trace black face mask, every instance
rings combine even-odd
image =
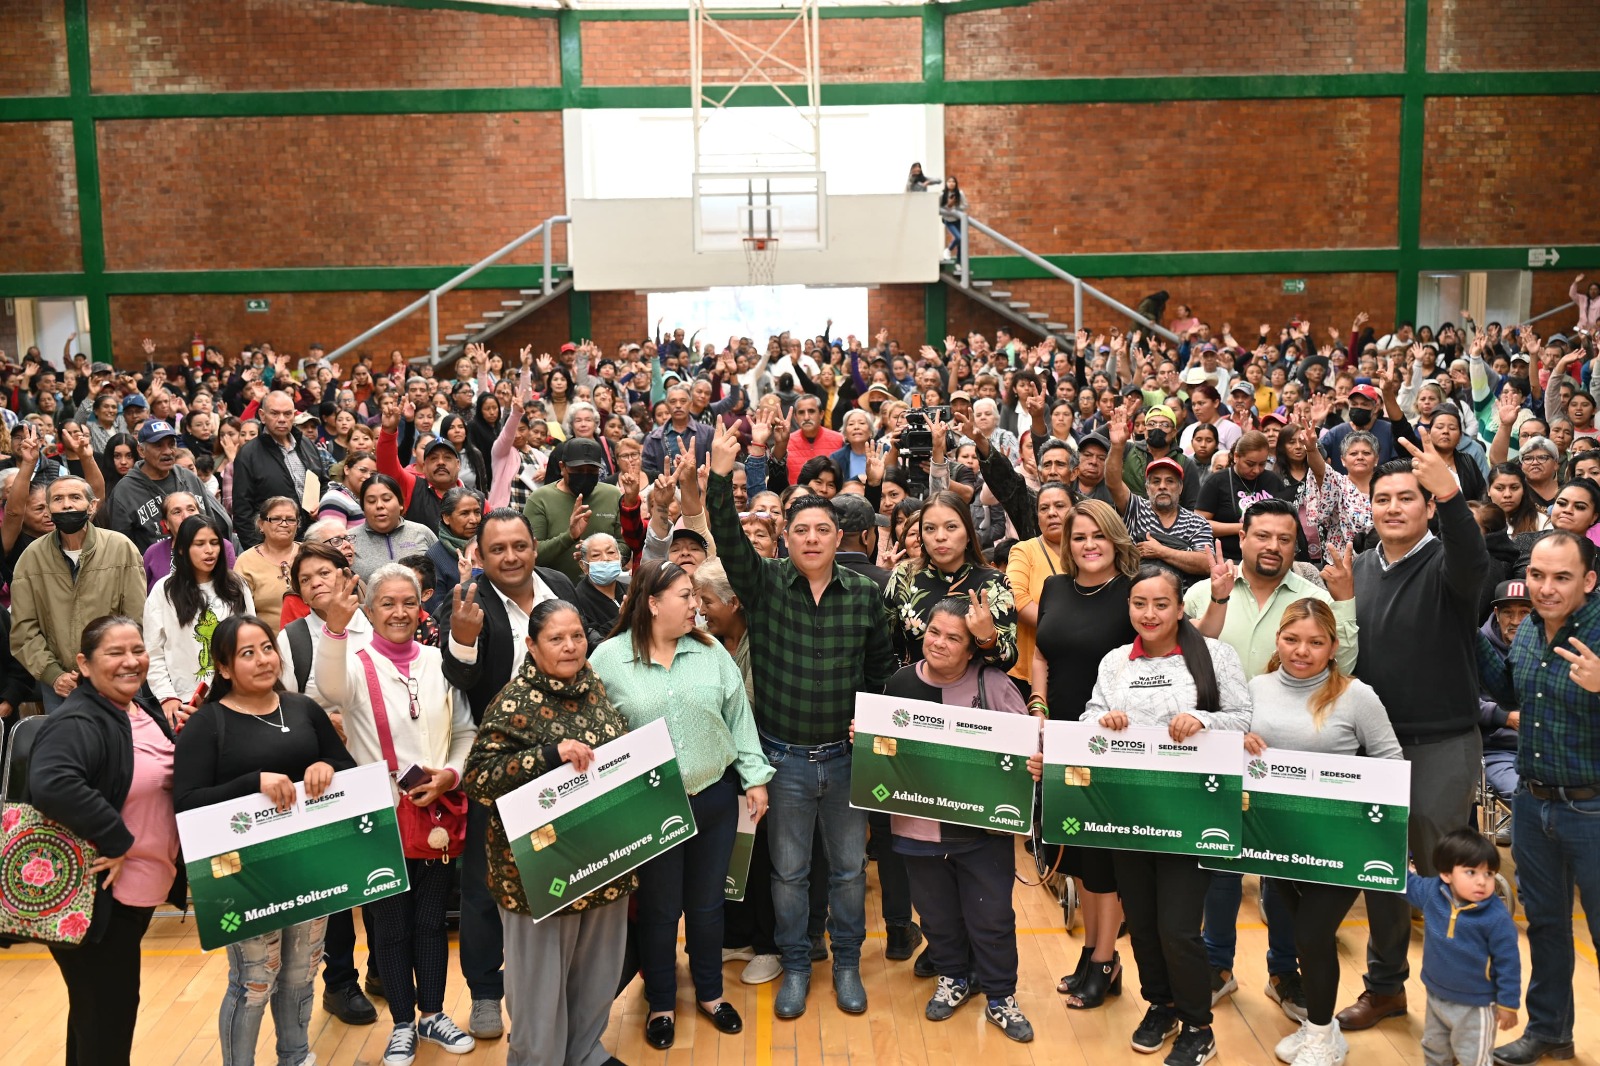
[[[1166,448],[1169,443],[1168,431],[1160,428],[1146,430],[1145,440],[1149,447],[1160,450]]]
[[[1358,428],[1363,428],[1371,423],[1373,416],[1373,412],[1369,409],[1352,407],[1349,413],[1349,420],[1352,425]]]
[[[55,529],[63,533],[71,535],[83,531],[89,520],[89,512],[85,510],[70,510],[66,511],[52,512],[51,516]]]
[[[576,471],[568,470],[565,475],[568,487],[574,496],[581,496],[587,499],[599,483],[599,471],[588,468],[582,468]]]

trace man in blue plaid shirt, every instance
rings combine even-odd
[[[1567,1059],[1574,1055],[1572,895],[1575,883],[1593,936],[1600,938],[1600,696],[1582,683],[1584,671],[1592,669],[1593,648],[1600,648],[1600,598],[1595,597],[1595,546],[1586,538],[1560,529],[1542,535],[1533,548],[1525,579],[1534,612],[1519,628],[1504,662],[1480,632],[1477,664],[1484,687],[1498,702],[1521,709],[1517,761],[1520,785],[1513,801],[1513,849],[1519,887],[1528,922],[1531,973],[1527,993],[1528,1024],[1521,1038],[1495,1050],[1494,1059],[1502,1066],[1530,1066],[1542,1058]]]
[[[835,557],[842,537],[836,513],[825,498],[803,494],[790,503],[785,536],[790,558],[772,561],[759,556],[744,536],[733,501],[731,475],[739,456],[740,440],[729,427],[719,424],[712,444],[707,499],[711,530],[730,582],[744,608],[749,626],[755,715],[767,760],[777,771],[768,787],[771,801],[768,818],[776,944],[782,954],[783,979],[774,1004],[778,1018],[795,1018],[804,1012],[810,983],[809,888],[813,836],[820,824],[829,862],[829,921],[836,1002],[846,1013],[864,1013],[867,998],[859,974],[860,951],[865,935],[867,813],[850,807],[850,730],[857,692],[879,693],[896,668],[885,602],[875,582],[836,564]]]

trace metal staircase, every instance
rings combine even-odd
[[[435,365],[454,359],[462,353],[466,344],[480,342],[497,334],[573,289],[572,268],[553,262],[552,246],[555,229],[558,225],[570,225],[570,216],[558,215],[550,218],[422,296],[388,318],[332,351],[326,357],[334,360],[427,306],[430,320],[430,351],[425,358]],[[539,287],[519,289],[519,299],[502,301],[499,309],[483,312],[477,320],[464,324],[461,332],[444,335],[442,347],[438,316],[438,299],[535,238],[542,237],[543,253]]]
[[[1083,320],[1083,297],[1087,295],[1150,331],[1177,343],[1181,339],[1168,330],[999,232],[962,211],[942,211],[945,220],[960,223],[960,259],[943,264],[941,271],[941,281],[994,313],[1037,336],[1054,338],[1058,346],[1070,345]],[[1030,302],[1012,299],[1012,293],[1004,288],[1005,282],[972,278],[970,262],[971,235],[975,230],[1037,266],[1048,274],[1072,286],[1072,311],[1070,324],[1046,310],[1036,310]]]

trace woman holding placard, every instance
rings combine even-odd
[[[356,766],[324,710],[306,696],[280,691],[281,660],[272,632],[258,617],[240,614],[221,621],[211,640],[217,675],[210,699],[187,721],[177,743],[172,798],[178,812],[264,792],[277,811],[288,811],[296,799],[294,782],[303,781],[308,799],[322,796],[335,772]],[[230,975],[219,1017],[222,1066],[252,1065],[263,1014],[270,1002],[276,1031],[278,1062],[302,1063],[309,1054],[308,1029],[328,918],[321,917],[226,946]]]
[[[900,815],[890,815],[894,849],[905,857],[914,903],[928,942],[928,953],[938,975],[938,985],[924,1012],[929,1021],[946,1020],[971,994],[969,958],[987,1000],[986,1015],[1010,1040],[1030,1042],[1035,1033],[1015,1000],[1018,960],[1012,890],[1015,860],[1013,834]],[[1005,672],[982,662],[980,648],[968,625],[970,600],[951,596],[933,606],[922,634],[923,661],[900,669],[886,685],[886,696],[1026,715],[1022,697]],[[1036,754],[1027,761],[1036,782],[1042,772],[1042,756]]]
[[[476,730],[465,695],[444,679],[440,650],[416,642],[422,598],[415,573],[404,565],[392,563],[377,567],[367,579],[365,609],[373,628],[369,647],[357,649],[347,637],[351,620],[360,608],[355,574],[341,572],[323,618],[323,635],[314,652],[316,686],[328,700],[344,708],[344,724],[349,750],[359,764],[386,761],[392,773],[409,779],[396,793],[397,802],[427,808],[448,798],[463,798],[456,793]],[[454,873],[445,858],[413,858],[412,840],[406,840],[410,892],[371,902],[377,968],[394,1025],[383,1062],[403,1066],[412,1062],[420,1039],[457,1054],[472,1050],[476,1043],[443,1012],[449,957],[445,913]],[[435,847],[432,834],[450,835],[442,826],[435,826],[426,843]],[[401,825],[416,822],[401,810]],[[469,599],[464,609],[482,613]],[[455,605],[463,608],[459,585]]]
[[[612,637],[595,650],[592,663],[612,701],[635,729],[661,718],[667,723],[697,826],[696,836],[647,862],[639,871],[639,950],[647,1002],[646,1043],[660,1051],[672,1046],[675,1038],[677,931],[681,917],[699,1009],[721,1033],[741,1033],[743,1020],[722,994],[723,888],[737,829],[740,787],[756,823],[767,809],[767,783],[775,773],[763,753],[739,667],[725,649],[695,626],[699,602],[691,576],[677,564],[658,560],[643,564],[635,575]]]
[[[1128,599],[1128,616],[1137,634],[1132,644],[1111,650],[1100,662],[1094,688],[1082,720],[1116,731],[1133,726],[1166,728],[1173,741],[1179,743],[1206,729],[1245,730],[1250,720],[1250,693],[1239,657],[1230,645],[1203,636],[1184,615],[1179,574],[1161,564],[1144,564],[1135,575]],[[1114,856],[1116,882],[1122,899],[1143,996],[1151,1005],[1132,1038],[1132,1048],[1142,1053],[1157,1053],[1169,1037],[1178,1034],[1169,1062],[1201,1064],[1216,1052],[1211,1023],[1210,969],[1201,934],[1204,899],[1210,876],[1192,856],[1119,849]]]
[[[1252,755],[1261,755],[1268,747],[1303,752],[1392,759],[1404,756],[1382,703],[1370,686],[1341,673],[1334,659],[1338,646],[1336,620],[1327,604],[1307,597],[1287,606],[1277,628],[1276,650],[1264,673],[1248,682],[1253,708],[1244,747]],[[1281,1061],[1309,1066],[1340,1061],[1349,1050],[1334,1015],[1340,972],[1336,932],[1360,892],[1357,888],[1277,879],[1273,882],[1294,917],[1294,935],[1306,992],[1307,1017],[1300,1029],[1281,1040],[1274,1051]]]
[[[1091,498],[1070,506],[1070,495],[1060,483],[1046,483],[1038,493],[1039,523],[1048,536],[1049,512],[1068,502],[1070,508],[1061,523],[1060,574],[1046,577],[1040,589],[1036,611],[1036,644],[1032,659],[1030,713],[1053,720],[1078,721],[1093,690],[1096,664],[1113,648],[1129,645],[1136,635],[1127,611],[1128,593],[1140,560],[1124,522],[1109,505]],[[1075,973],[1062,977],[1056,991],[1068,995],[1068,1009],[1093,1009],[1102,1005],[1106,996],[1120,994],[1120,959],[1115,949],[1122,917],[1111,850],[1063,845],[1060,871],[1077,879],[1085,942]]]
[[[528,653],[520,673],[491,701],[467,760],[465,786],[472,801],[491,808],[488,833],[489,887],[500,908],[505,944],[505,986],[510,1025],[506,1066],[540,1066],[547,1063],[599,1066],[611,1058],[600,1043],[622,971],[627,937],[627,903],[611,907],[637,889],[638,878],[631,872],[571,903],[543,921],[534,922],[496,800],[565,763],[585,772],[593,760],[593,749],[628,733],[628,719],[609,702],[605,687],[586,661],[587,645],[583,623],[574,605],[551,599],[535,606],[528,619]]]
[[[172,801],[173,731],[161,713],[136,701],[150,662],[138,622],[125,616],[105,616],[92,621],[83,632],[76,661],[80,684],[49,717],[49,727],[40,733],[29,760],[29,800],[39,812],[92,843],[100,855],[89,869],[90,876],[103,877],[96,892],[93,919],[80,944],[49,949],[68,988],[66,1060],[69,1066],[125,1066],[129,1063],[140,996],[140,943],[156,906],[163,902],[185,907],[186,883],[178,866],[179,844]]]

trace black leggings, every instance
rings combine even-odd
[[[1211,875],[1191,856],[1115,850],[1114,855],[1115,879],[1121,897],[1144,1000],[1154,1005],[1172,1005],[1179,1020],[1201,1028],[1211,1025],[1210,970],[1201,933],[1204,902]]]
[[[49,948],[68,988],[69,1003],[66,1060],[69,1066],[125,1066],[129,1063],[140,997],[141,942],[155,908],[129,906],[108,898],[98,904],[112,910],[101,940],[74,948]]]
[[[1307,1004],[1308,1020],[1314,1024],[1325,1025],[1331,1021],[1337,997],[1340,972],[1336,934],[1340,925],[1360,893],[1358,889],[1307,882],[1273,879],[1273,890],[1282,893],[1282,898],[1294,919],[1294,939],[1300,963]]]

